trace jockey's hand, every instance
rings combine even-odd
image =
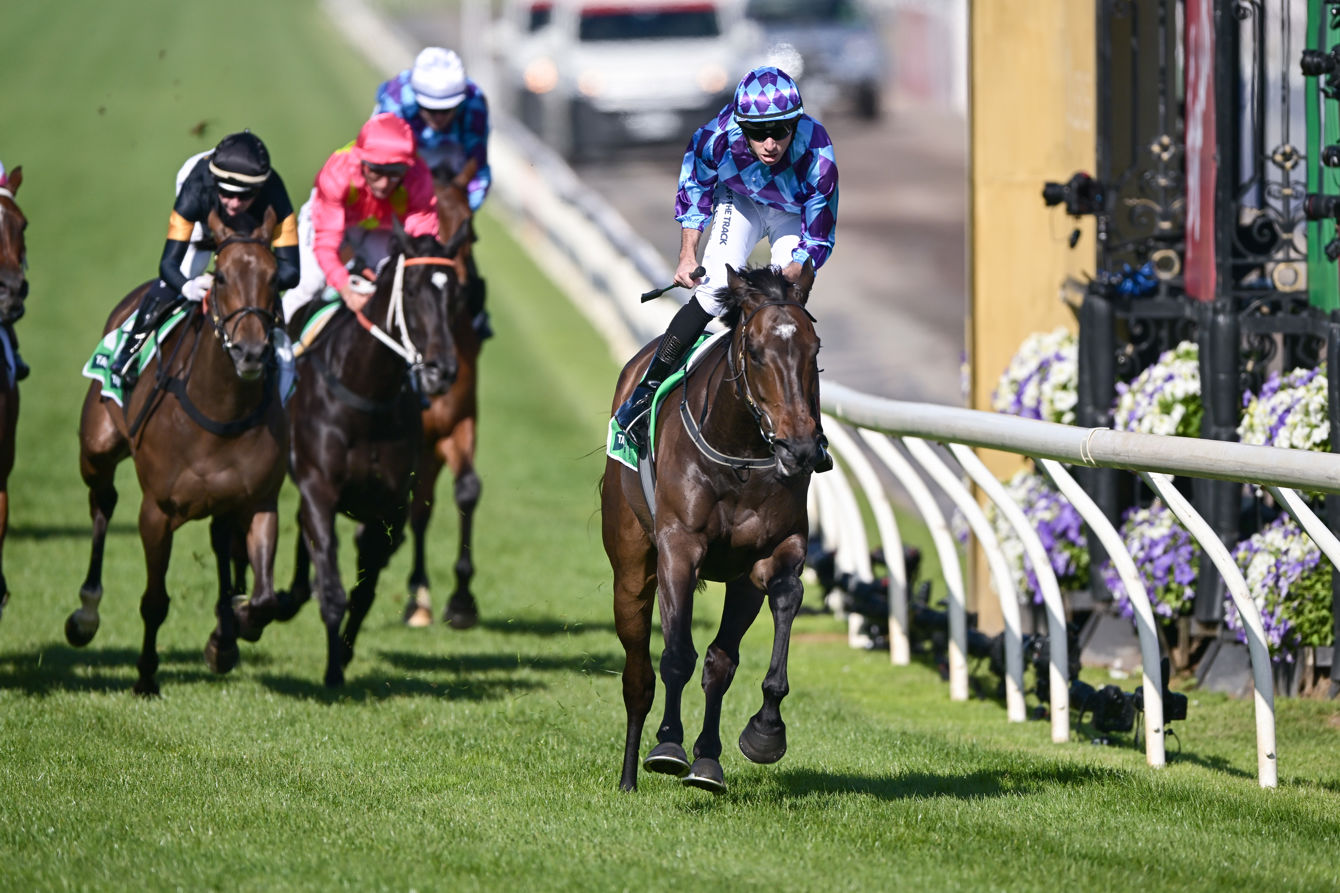
[[[693,256],[686,259],[681,258],[675,273],[674,281],[680,286],[691,289],[695,287],[701,280],[701,276],[695,279],[692,274],[699,268],[699,263]]]
[[[345,304],[352,310],[356,312],[361,311],[371,297],[371,295],[357,288],[353,282],[348,282],[338,290]]]
[[[782,274],[785,280],[790,283],[796,283],[799,279],[803,270],[803,264],[793,261],[782,268]]]
[[[181,294],[186,300],[201,303],[213,285],[213,275],[208,272],[187,281],[182,287]]]

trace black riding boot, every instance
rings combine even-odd
[[[472,321],[472,325],[481,342],[494,336],[494,332],[490,324],[490,316],[485,308],[486,290],[486,281],[479,276],[472,256],[467,261],[467,268],[469,277],[469,283],[466,287],[466,294],[467,310]]]
[[[121,376],[123,393],[133,389],[138,379],[139,371],[138,353],[159,322],[163,311],[168,308],[176,297],[176,292],[162,280],[158,280],[145,292],[137,309],[135,322],[131,331],[123,342],[118,354],[112,358],[110,369]]]
[[[656,352],[642,378],[628,399],[616,410],[615,419],[633,444],[640,450],[645,449],[649,422],[648,417],[654,395],[662,382],[676,370],[712,318],[711,314],[704,310],[694,296],[678,310],[661,339]]]

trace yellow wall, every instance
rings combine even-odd
[[[970,62],[969,309],[966,340],[971,371],[971,406],[990,410],[991,391],[1025,336],[1064,325],[1075,331],[1074,315],[1059,297],[1063,280],[1094,268],[1094,231],[1091,217],[1085,220],[1077,248],[1067,246],[1075,222],[1058,208],[1046,208],[1041,199],[1042,184],[1048,180],[1065,181],[1075,170],[1094,170],[1095,4],[1073,0],[971,0]],[[998,604],[989,589],[985,564],[978,555],[973,562],[973,591],[983,630],[994,631],[1001,627]],[[983,460],[1002,478],[1019,468],[1020,460],[1010,454],[983,452]]]

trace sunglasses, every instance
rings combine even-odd
[[[747,138],[760,142],[770,138],[779,143],[793,132],[795,126],[790,122],[777,122],[770,124],[740,124],[741,129]]]
[[[408,165],[402,164],[374,164],[365,162],[364,166],[366,171],[375,175],[396,178],[401,178],[405,176],[408,170]]]
[[[248,190],[242,191],[219,188],[218,193],[220,199],[237,199],[245,201],[253,199],[259,194],[259,190]]]

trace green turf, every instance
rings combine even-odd
[[[798,889],[1334,889],[1340,830],[1339,714],[1329,702],[1279,701],[1279,790],[1257,788],[1252,704],[1194,692],[1178,758],[1154,772],[1134,748],[1050,743],[1047,723],[1008,724],[997,701],[954,704],[929,665],[893,670],[884,656],[847,649],[841,626],[826,616],[802,617],[791,654],[790,751],[777,766],[752,766],[736,751],[733,738],[756,707],[770,639],[766,617],[745,640],[738,680],[724,707],[728,793],[718,798],[645,774],[636,796],[616,792],[624,718],[595,491],[614,364],[596,336],[490,216],[481,221],[480,265],[488,277],[497,336],[484,351],[480,464],[484,486],[476,548],[483,625],[468,632],[400,627],[408,556],[400,553],[387,573],[342,691],[320,685],[325,644],[315,608],[269,630],[228,677],[210,676],[200,654],[212,625],[212,565],[203,524],[179,534],[169,581],[174,603],[161,636],[163,698],[144,702],[131,694],[141,629],[136,606],[144,575],[133,519],[139,494],[129,467],[121,475],[123,501],[108,541],[102,630],[86,650],[68,647],[61,633],[87,562],[86,498],[77,476],[75,430],[84,383],[77,373],[114,301],[154,271],[177,166],[229,130],[248,124],[264,137],[297,198],[328,151],[350,139],[370,105],[376,76],[339,42],[311,4],[243,1],[224,6],[167,2],[19,4],[5,11],[3,161],[24,166],[33,292],[19,331],[34,375],[26,384],[4,567],[14,594],[0,626],[0,889]],[[455,547],[449,510],[440,518],[430,559],[440,611]],[[705,649],[721,599],[715,586],[699,597],[698,649]],[[291,569],[293,493],[286,488],[278,578]],[[696,683],[685,698],[691,736],[703,712]]]

